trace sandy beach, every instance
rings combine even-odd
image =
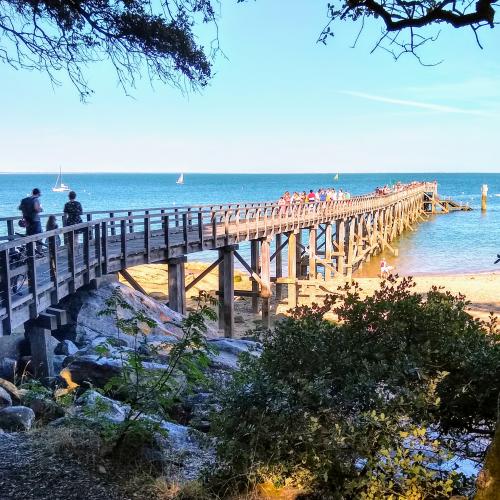
[[[470,302],[469,312],[475,317],[482,320],[487,320],[491,311],[500,319],[500,271],[495,273],[423,275],[414,277],[416,285],[415,291],[425,293],[433,286],[439,286],[455,294],[463,293]],[[166,264],[150,264],[136,267],[129,269],[130,274],[138,281],[148,294],[160,301],[167,301],[167,286],[168,276]],[[235,335],[239,337],[244,336],[250,330],[260,325],[260,316],[252,313],[250,298],[235,297]],[[188,310],[194,306],[193,298],[198,296],[201,290],[215,293],[218,287],[218,271],[214,270],[188,291]],[[378,287],[381,280],[375,277],[360,277],[355,279],[360,285],[364,294],[371,295]],[[207,267],[207,263],[195,262],[187,262],[186,267],[186,284],[192,281]],[[251,290],[251,282],[247,274],[243,271],[235,269],[235,289],[242,290]],[[273,312],[284,313],[287,308],[285,304],[277,304],[274,300],[271,305]]]

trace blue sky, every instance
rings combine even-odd
[[[218,57],[214,66],[215,77],[200,94],[183,95],[176,89],[156,84],[153,89],[145,78],[127,97],[117,85],[116,76],[106,63],[89,67],[87,75],[96,94],[84,105],[69,82],[53,89],[45,75],[0,66],[1,111],[0,132],[0,171],[56,171],[60,164],[65,171],[248,172],[484,171],[499,172],[498,133],[500,126],[500,61],[498,57],[500,30],[483,29],[484,51],[476,46],[472,31],[443,27],[439,39],[421,52],[426,62],[443,61],[439,66],[425,67],[409,55],[396,62],[383,50],[369,54],[381,27],[372,19],[355,49],[351,48],[359,26],[347,22],[336,27],[337,34],[326,47],[315,42],[326,18],[326,1],[251,2],[242,4],[226,0],[221,5],[220,41],[226,57]]]

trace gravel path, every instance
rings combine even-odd
[[[128,500],[128,497],[119,492],[117,485],[110,478],[106,477],[105,471],[101,474],[83,466],[71,458],[64,458],[54,455],[42,454],[39,450],[35,449],[29,435],[18,433],[9,434],[0,432],[0,500]]]

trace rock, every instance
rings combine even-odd
[[[216,354],[211,355],[212,366],[216,368],[228,370],[235,370],[238,368],[239,358],[241,354],[245,352],[255,356],[260,356],[262,349],[262,345],[259,343],[254,341],[233,339],[210,339],[209,341],[210,345],[216,348],[217,352]]]
[[[0,360],[0,377],[9,380],[14,381],[17,370],[17,363],[16,359],[13,359],[9,357],[5,357]]]
[[[21,394],[19,389],[11,382],[2,378],[0,378],[0,387],[7,391],[14,400],[20,401],[21,399]]]
[[[64,355],[54,355],[53,358],[54,373],[57,374],[62,370],[64,362],[68,356]]]
[[[0,387],[0,409],[3,408],[8,407],[12,405],[12,399],[9,393],[2,387]]]
[[[117,337],[117,333],[114,318],[107,316],[98,316],[98,312],[106,308],[106,302],[116,288],[119,288],[125,301],[134,309],[145,313],[147,317],[156,322],[156,326],[152,328],[142,325],[142,335],[161,335],[172,336],[178,339],[182,337],[182,331],[180,327],[183,316],[149,297],[122,284],[116,283],[106,283],[97,290],[81,290],[64,300],[62,306],[69,312],[70,320],[70,325],[64,329],[64,338],[71,340],[79,345],[87,344],[98,337]],[[133,337],[120,333],[120,338],[126,341],[131,348],[134,342]],[[119,313],[124,317],[130,316],[130,311],[120,309]]]
[[[76,400],[76,415],[91,418],[104,418],[114,423],[120,423],[124,421],[128,412],[130,411],[130,406],[118,402],[102,395],[98,392],[94,390],[88,390]]]
[[[54,354],[59,355],[71,356],[77,353],[78,352],[78,348],[72,341],[68,340],[64,340],[60,342],[59,342],[54,351]]]
[[[32,409],[24,406],[9,406],[11,407],[4,408],[0,410],[0,428],[10,431],[25,431],[30,430],[35,419],[35,414]]]
[[[243,324],[245,321],[244,317],[241,315],[235,315],[234,319],[234,323],[237,324]]]
[[[9,335],[0,336],[0,351],[3,357],[14,359],[17,359],[20,355],[24,354],[23,352],[24,348],[27,343],[25,339],[24,334],[15,334]]]
[[[118,359],[102,358],[96,355],[85,355],[72,358],[66,358],[70,360],[65,368],[61,371],[61,376],[64,372],[68,372],[73,383],[80,385],[87,383],[96,387],[104,387],[113,377],[118,376],[121,372],[121,363]]]
[[[169,422],[161,421],[161,427],[168,432],[166,437],[159,435],[156,436],[156,441],[166,456],[167,464],[177,463],[179,468],[177,472],[179,478],[185,480],[193,480],[199,478],[203,470],[215,461],[215,451],[213,441],[194,429]]]
[[[44,424],[55,420],[59,418],[64,417],[65,413],[64,409],[54,401],[50,399],[41,397],[35,397],[25,403],[28,407],[32,409],[34,413],[37,420],[41,420]]]

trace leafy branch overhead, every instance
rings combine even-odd
[[[106,59],[112,63],[123,88],[133,86],[136,78],[146,71],[150,79],[177,85],[187,82],[195,88],[205,86],[211,75],[210,55],[198,42],[192,28],[198,23],[212,23],[215,27],[215,15],[210,0],[182,0],[158,2],[137,0],[0,0],[0,60],[17,68],[47,71],[54,83],[58,83],[55,74],[61,70],[65,71],[84,99],[91,91],[83,71],[86,64]]]
[[[342,0],[327,4],[329,21],[319,36],[319,41],[325,43],[329,36],[333,36],[332,24],[338,21],[356,21],[361,20],[361,28],[356,41],[364,27],[366,19],[373,18],[382,21],[382,31],[381,36],[376,43],[373,50],[380,47],[392,53],[396,59],[402,54],[408,52],[413,53],[426,42],[436,40],[436,35],[429,35],[425,28],[440,25],[447,25],[456,28],[469,27],[473,32],[477,43],[481,46],[477,31],[486,26],[493,28],[495,24],[495,8],[497,4],[496,0],[480,0],[476,2],[465,0],[379,0]]]
[[[218,48],[218,29],[213,0],[61,0],[0,0],[0,61],[22,69],[34,69],[47,72],[53,83],[59,83],[56,77],[59,71],[66,72],[84,100],[91,91],[84,70],[89,63],[105,60],[112,63],[121,85],[125,90],[134,86],[135,80],[145,74],[148,78],[181,87],[187,84],[195,89],[205,86],[211,77],[211,61]],[[382,21],[382,33],[375,45],[390,51],[396,58],[406,52],[414,53],[423,43],[436,38],[424,28],[440,25],[471,28],[479,44],[478,30],[485,26],[494,27],[496,0],[479,0],[475,2],[460,0],[338,0],[327,4],[327,23],[318,40],[325,43],[333,33],[332,25],[338,21],[361,21],[361,34],[367,18],[375,18]],[[202,46],[195,34],[195,29],[204,24],[210,25],[215,35],[209,47]],[[248,0],[235,0],[240,4]]]

